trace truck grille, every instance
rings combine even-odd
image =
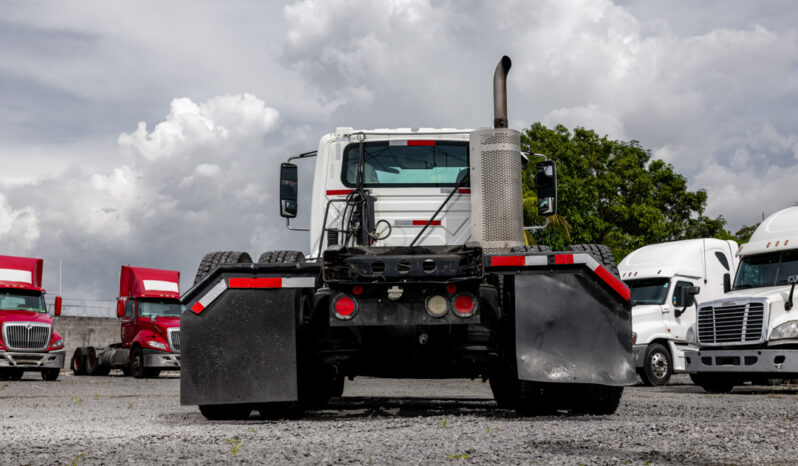
[[[173,352],[178,353],[180,352],[180,328],[170,328],[168,332],[169,345]]]
[[[49,345],[52,328],[50,324],[35,322],[13,322],[3,324],[2,335],[4,342],[8,350],[33,350],[37,351],[46,350]]]
[[[698,312],[697,320],[699,344],[712,346],[753,344],[763,342],[765,336],[763,331],[766,327],[765,303],[761,302],[743,302],[714,306],[701,307]]]

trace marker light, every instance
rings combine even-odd
[[[448,310],[448,301],[443,296],[439,295],[435,295],[427,298],[426,303],[426,310],[429,315],[433,317],[439,318],[444,316]]]
[[[336,315],[339,319],[346,320],[351,319],[357,311],[357,306],[355,300],[345,295],[340,295],[335,298],[334,304],[334,308]]]
[[[469,293],[464,293],[457,295],[454,299],[454,309],[459,317],[469,317],[473,315],[476,309],[476,304],[473,296]]]
[[[352,293],[357,296],[361,295],[363,292],[363,287],[360,285],[354,285],[352,289]]]
[[[457,291],[457,287],[456,284],[452,283],[450,283],[446,285],[446,289],[447,293],[452,294],[456,292]]]

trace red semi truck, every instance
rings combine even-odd
[[[43,259],[9,256],[0,256],[0,324],[2,328],[0,339],[0,379],[20,379],[26,371],[36,371],[41,373],[43,380],[48,381],[57,380],[65,358],[63,337],[54,330],[52,317],[47,313],[42,285]],[[56,296],[54,314],[61,315],[62,297]]]
[[[120,369],[126,375],[131,375],[136,378],[153,378],[158,376],[162,370],[180,370],[180,320],[181,310],[179,286],[179,272],[139,267],[122,266],[121,272],[119,296],[117,300],[117,317],[121,319],[121,341],[104,348],[86,347],[77,348],[73,354],[71,364],[74,375],[108,375],[111,369]]]

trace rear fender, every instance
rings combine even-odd
[[[187,307],[181,318],[181,405],[247,404],[298,401],[297,360],[297,345],[298,322],[301,317],[301,297],[315,290],[319,268],[317,264],[232,264],[220,266],[187,292],[180,301]]]
[[[577,383],[617,386],[632,385],[636,382],[632,349],[631,305],[628,288],[587,253],[532,253],[534,254],[493,255],[486,258],[489,272],[514,276],[511,303],[507,303],[514,316],[515,359],[520,380],[539,382]]]

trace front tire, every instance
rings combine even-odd
[[[708,394],[725,394],[730,393],[738,381],[734,377],[724,374],[702,373],[704,374],[690,374],[690,377],[693,383],[703,388]]]
[[[141,379],[146,377],[144,364],[143,351],[139,348],[135,348],[131,353],[129,365],[129,371],[132,376],[137,379]]]
[[[77,348],[74,352],[72,357],[71,364],[71,368],[73,372],[73,375],[78,376],[86,375],[86,356],[85,352],[83,348]]]
[[[56,368],[52,369],[46,369],[41,371],[41,376],[44,381],[56,381],[58,378],[60,374],[60,369]]]
[[[644,384],[648,386],[661,386],[667,384],[672,375],[672,358],[667,348],[663,345],[659,343],[655,343],[648,346],[644,354],[644,366],[641,375]]]

